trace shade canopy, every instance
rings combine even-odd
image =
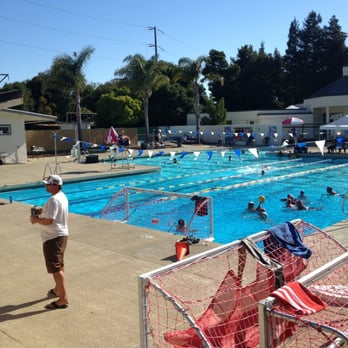
[[[328,124],[320,126],[320,130],[348,130],[348,115],[345,115],[339,119]]]
[[[292,117],[288,118],[282,121],[282,125],[297,126],[303,125],[304,124],[304,120],[300,118],[296,117]]]

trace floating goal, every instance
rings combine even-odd
[[[306,247],[310,249],[312,254],[308,259],[290,253],[287,249],[271,244],[271,236],[269,231],[262,231],[247,238],[230,243],[191,257],[146,274],[139,276],[140,330],[141,348],[157,347],[192,348],[210,347],[231,348],[255,348],[260,346],[259,318],[258,311],[259,302],[269,297],[272,292],[284,285],[310,273],[344,254],[348,250],[326,233],[312,225],[301,220],[295,220],[290,223],[296,228]],[[288,329],[286,324],[277,327],[280,340],[288,336]]]
[[[113,195],[100,214],[101,218],[150,228],[172,233],[182,236],[192,236],[199,239],[208,239],[212,240],[214,238],[213,223],[213,209],[212,198],[195,195],[138,188],[127,187],[119,191]]]

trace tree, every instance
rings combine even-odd
[[[227,90],[224,88],[227,77],[228,77],[229,65],[226,59],[225,53],[223,51],[209,50],[209,55],[206,59],[204,68],[202,72],[208,82],[208,87],[212,97],[215,102],[219,102],[219,100],[225,96],[224,93]]]
[[[321,78],[323,74],[323,68],[325,65],[323,61],[324,46],[323,35],[323,29],[319,26],[323,18],[314,11],[311,11],[305,20],[303,28],[300,33],[300,43],[299,47],[300,51],[300,62],[302,83],[302,98],[307,98],[314,92],[322,87],[322,83]]]
[[[204,77],[202,77],[202,73],[206,59],[206,56],[200,56],[195,60],[185,57],[180,59],[178,64],[179,66],[179,75],[182,79],[186,81],[191,85],[193,85],[193,97],[194,101],[193,106],[195,115],[196,127],[197,138],[197,142],[200,143],[200,121],[201,115],[200,104],[201,84],[204,80]]]
[[[85,65],[94,51],[94,47],[86,46],[80,53],[74,52],[72,56],[65,54],[56,57],[53,62],[50,72],[52,78],[56,85],[67,91],[75,93],[76,114],[78,135],[78,141],[82,142],[82,131],[81,108],[80,94],[86,83],[83,71]]]
[[[139,54],[127,56],[123,61],[127,64],[122,68],[116,71],[115,72],[115,76],[121,77],[120,83],[128,86],[131,90],[139,95],[143,103],[143,107],[145,123],[146,141],[150,141],[149,116],[149,100],[153,93],[153,91],[168,83],[169,79],[160,73],[159,65],[154,57],[148,60]]]
[[[343,32],[338,20],[335,16],[330,18],[328,26],[324,26],[324,55],[325,67],[323,79],[323,85],[327,84],[340,77],[342,73],[342,68],[347,61],[348,50],[345,44],[345,41],[347,37],[347,34]]]
[[[216,105],[212,99],[208,99],[205,101],[207,105],[204,105],[203,110],[204,112],[209,114],[209,117],[203,118],[202,120],[202,124],[211,125],[219,125],[224,124],[226,123],[226,119],[227,113],[225,107],[224,100],[222,97]]]
[[[283,59],[284,63],[284,75],[283,79],[284,83],[284,94],[287,105],[299,103],[301,95],[301,74],[300,51],[300,30],[298,21],[295,18],[290,25],[288,37],[286,53]]]
[[[177,83],[172,83],[162,87],[153,94],[151,101],[151,105],[150,116],[154,126],[162,126],[181,125],[186,123],[187,118],[187,114],[189,114],[192,109],[192,96],[188,95],[188,89]]]
[[[137,123],[141,109],[141,101],[137,99],[134,99],[129,96],[116,95],[112,92],[107,94],[102,95],[96,104],[96,109],[99,115],[103,116],[97,118],[97,126],[105,128],[116,125],[116,123],[118,127],[126,127],[133,126]]]

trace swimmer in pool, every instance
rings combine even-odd
[[[321,208],[311,207],[309,207],[305,205],[304,204],[302,200],[296,200],[296,206],[297,210],[321,210]]]
[[[302,200],[306,199],[306,198],[304,190],[301,190],[299,196],[298,195],[298,200]]]
[[[296,202],[294,196],[291,194],[289,194],[287,195],[286,206],[292,209],[296,209]]]
[[[185,220],[183,219],[179,219],[176,227],[176,232],[186,232],[187,230],[185,224]]]
[[[258,214],[262,219],[267,219],[268,216],[266,211],[261,205],[261,201],[259,204],[255,209],[255,203],[253,201],[249,201],[247,209],[248,212],[254,212]]]
[[[334,191],[332,187],[328,186],[326,190],[329,195],[337,195],[339,194],[335,191]]]

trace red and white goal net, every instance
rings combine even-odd
[[[213,211],[212,198],[200,196],[193,194],[186,194],[182,193],[131,187],[125,187],[113,195],[100,213],[99,217],[104,219],[131,224],[180,235],[194,237],[198,239],[214,240],[213,221]],[[178,224],[180,220],[184,224]]]
[[[263,231],[244,239],[233,242],[185,259],[172,265],[139,276],[140,332],[141,347],[172,347],[177,348],[186,347],[254,348],[260,346],[258,303],[265,299],[276,289],[289,282],[299,279],[345,253],[347,250],[327,233],[301,220],[295,220],[291,222],[298,232],[307,248],[311,250],[311,256],[307,259],[293,254],[281,246],[271,245],[271,236],[269,231]]]
[[[261,348],[285,347],[322,348],[348,347],[348,252],[301,278],[298,282],[303,285],[304,289],[309,291],[309,296],[300,289],[293,291],[293,283],[279,289],[284,296],[277,298],[276,293],[259,304],[260,313],[261,341]],[[296,309],[292,306],[293,294],[297,297]],[[283,328],[283,335],[279,335],[278,328]]]

